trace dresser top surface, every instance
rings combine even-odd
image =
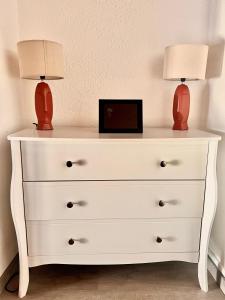
[[[172,140],[213,140],[211,139],[218,140],[222,139],[220,136],[209,132],[195,129],[184,131],[175,131],[169,128],[145,128],[143,133],[120,134],[108,133],[98,133],[98,128],[90,127],[92,128],[80,127],[57,127],[53,130],[42,131],[30,128],[19,131],[9,135],[8,138],[9,140],[30,141],[51,141],[58,140],[56,141],[65,140],[88,141],[94,140],[92,141],[125,140],[139,141]]]

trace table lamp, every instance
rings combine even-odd
[[[177,87],[174,95],[173,110],[173,117],[174,121],[173,130],[188,130],[188,120],[190,105],[190,94],[188,86],[184,84],[185,81],[198,80],[205,79],[206,67],[207,63],[208,51],[208,46],[200,44],[181,44],[179,45],[169,46],[165,48],[164,62],[163,79],[172,80],[180,80],[181,84]]]
[[[45,40],[24,40],[26,41],[21,41],[17,44],[19,60],[20,76],[21,78],[35,80],[42,80],[36,85],[35,98],[35,108],[37,116],[38,121],[37,128],[39,130],[53,130],[52,123],[53,109],[52,94],[49,85],[43,80],[54,80],[63,78],[63,58],[62,45],[56,42]]]

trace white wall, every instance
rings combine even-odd
[[[217,169],[218,179],[218,204],[216,216],[211,237],[210,248],[217,261],[219,262],[221,270],[225,277],[225,61],[223,58],[224,52],[225,30],[225,0],[212,0],[210,10],[210,19],[209,36],[210,42],[217,50],[212,57],[211,66],[218,65],[219,60],[219,68],[220,72],[213,78],[209,80],[209,104],[208,127],[221,132],[223,140],[219,144]]]
[[[208,6],[209,0],[190,0],[186,1],[174,0],[54,0],[18,0],[19,11],[20,39],[49,39],[61,42],[64,46],[65,58],[65,80],[51,82],[54,99],[54,124],[61,125],[97,125],[98,113],[98,98],[140,98],[144,100],[144,125],[149,126],[171,126],[172,120],[172,103],[176,82],[166,82],[162,80],[162,66],[164,47],[174,43],[193,42],[201,43],[207,42],[208,16]],[[191,104],[190,123],[192,127],[204,127],[208,108],[208,89],[205,81],[190,83],[192,98]],[[24,80],[24,95],[23,93],[26,126],[36,120],[33,101],[36,82]]]
[[[17,248],[16,239],[12,222],[9,201],[9,196],[11,172],[11,166],[10,147],[6,137],[10,132],[17,130],[21,127],[21,105],[19,95],[18,82],[18,70],[15,45],[17,38],[17,31],[18,27],[17,22],[17,1],[13,0],[9,0],[5,1],[0,1],[0,277],[17,252]]]

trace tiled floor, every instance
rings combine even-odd
[[[31,269],[29,290],[25,300],[98,300],[102,299],[106,300],[110,299],[117,300],[154,300],[194,300],[205,299],[216,300],[225,299],[225,297],[220,290],[209,274],[209,291],[207,294],[201,291],[198,284],[197,275],[197,265],[179,262],[169,262],[165,263],[160,263],[136,265],[114,266],[77,266],[55,265],[44,266]],[[16,299],[16,295],[5,292],[0,296],[1,300],[11,300]]]

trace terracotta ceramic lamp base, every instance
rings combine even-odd
[[[177,88],[174,95],[173,110],[173,115],[174,121],[173,130],[188,130],[188,122],[187,124],[189,114],[190,104],[190,94],[188,86],[184,84],[180,84]]]
[[[53,129],[51,121],[52,121],[53,111],[53,107],[52,96],[50,88],[48,84],[44,82],[41,82],[37,84],[37,85],[35,93],[35,108],[37,116],[38,121],[37,128],[39,130],[51,130]]]

